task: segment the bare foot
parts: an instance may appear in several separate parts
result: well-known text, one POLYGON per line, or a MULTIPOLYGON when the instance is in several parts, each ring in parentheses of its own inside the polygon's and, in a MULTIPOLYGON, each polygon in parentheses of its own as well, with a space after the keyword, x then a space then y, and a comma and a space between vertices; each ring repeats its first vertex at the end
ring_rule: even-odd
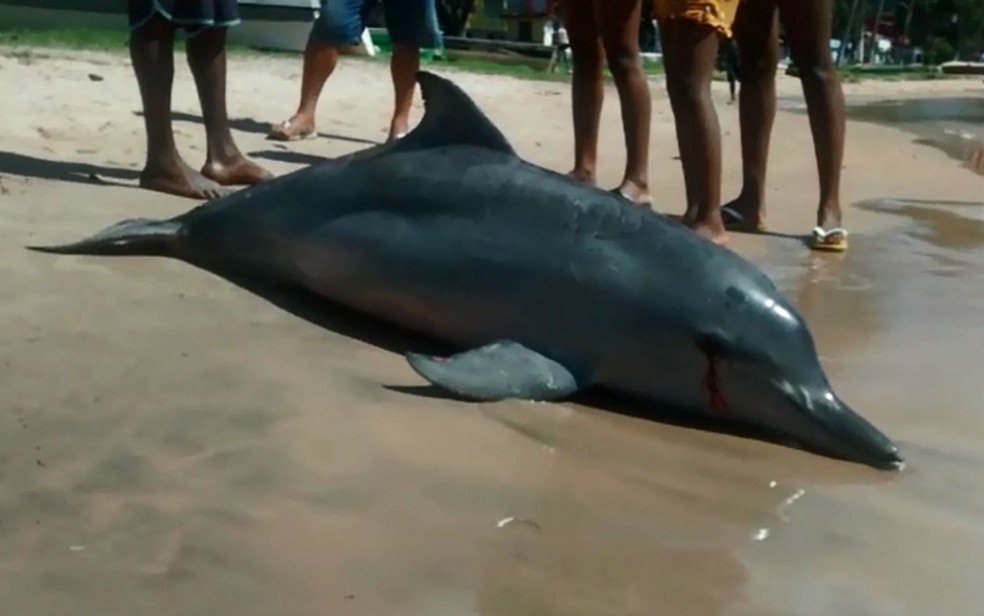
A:
POLYGON ((279 124, 271 125, 267 138, 280 141, 291 141, 313 137, 316 133, 316 129, 313 117, 301 115, 296 115, 279 124))
POLYGON ((651 207, 652 203, 650 194, 646 185, 631 181, 625 180, 615 191, 628 200, 638 205, 651 207))
POLYGON ((723 246, 727 244, 729 239, 724 226, 720 221, 714 222, 690 222, 684 221, 684 224, 690 228, 698 235, 718 245, 723 246))
POLYGON ((567 173, 568 176, 583 182, 592 186, 596 185, 596 180, 594 172, 583 169, 576 168, 567 173))
POLYGON ((224 186, 241 185, 253 185, 272 178, 273 174, 244 156, 240 155, 228 161, 207 161, 201 171, 202 175, 224 186))
POLYGON ((726 229, 734 231, 750 233, 766 230, 764 214, 764 208, 754 198, 746 197, 744 193, 721 207, 721 218, 726 229))
POLYGON ((142 188, 188 198, 209 200, 221 197, 228 192, 217 183, 209 179, 191 168, 183 161, 179 161, 173 165, 158 168, 147 166, 141 172, 139 178, 139 184, 142 188))

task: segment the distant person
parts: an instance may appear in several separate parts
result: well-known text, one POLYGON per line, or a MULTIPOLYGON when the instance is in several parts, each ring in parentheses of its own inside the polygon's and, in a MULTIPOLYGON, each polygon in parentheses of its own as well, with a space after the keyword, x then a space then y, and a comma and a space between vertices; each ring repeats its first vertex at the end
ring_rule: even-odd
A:
POLYGON ((567 31, 559 17, 555 16, 551 21, 551 41, 553 50, 550 61, 547 69, 552 74, 561 62, 568 73, 571 71, 568 55, 568 51, 570 47, 567 31))
POLYGON ((575 151, 574 167, 570 175, 593 185, 596 181, 597 154, 599 126, 604 94, 603 71, 606 60, 615 82, 621 106, 622 125, 626 146, 626 165, 622 180, 614 191, 631 201, 643 205, 651 205, 648 176, 651 111, 650 91, 642 65, 639 44, 640 0, 560 0, 561 14, 569 37, 573 62, 572 98, 575 151))
POLYGON ((131 29, 129 47, 142 101, 147 140, 146 162, 138 180, 141 187, 174 195, 198 199, 214 198, 223 192, 222 186, 255 184, 273 175, 242 155, 231 134, 226 105, 226 29, 240 21, 237 0, 203 0, 192 2, 177 0, 128 0, 128 16, 131 29), (182 158, 176 149, 171 121, 171 100, 174 71, 173 50, 175 34, 180 27, 188 32, 187 59, 196 84, 207 138, 206 160, 200 171, 195 171, 182 158))
POLYGON ((804 2, 797 0, 743 0, 735 25, 735 36, 739 48, 742 85, 739 98, 743 170, 743 187, 738 197, 721 209, 724 220, 729 229, 749 231, 765 230, 765 182, 769 145, 776 108, 775 78, 779 51, 779 22, 781 18, 794 63, 798 69, 807 107, 813 139, 819 179, 819 205, 810 244, 815 250, 846 251, 848 232, 843 226, 840 198, 840 176, 843 158, 845 125, 843 93, 830 51, 832 8, 831 0, 804 2))
POLYGON ((718 57, 719 36, 730 37, 732 25, 740 0, 654 0, 654 11, 662 38, 667 87, 676 127, 677 139, 686 188, 687 206, 683 219, 686 225, 705 238, 719 244, 727 243, 727 236, 721 216, 720 203, 721 181, 721 133, 717 115, 711 95, 711 83, 718 57))
POLYGON ((290 119, 271 127, 269 137, 278 140, 292 140, 314 136, 316 128, 315 117, 318 101, 325 83, 336 68, 341 47, 358 43, 371 11, 380 1, 383 6, 386 25, 392 45, 390 67, 395 96, 394 108, 388 132, 388 141, 400 138, 409 131, 409 117, 416 85, 415 73, 419 70, 419 52, 421 48, 438 48, 441 43, 441 35, 437 21, 435 0, 321 0, 320 12, 312 27, 304 54, 303 69, 299 106, 290 119))

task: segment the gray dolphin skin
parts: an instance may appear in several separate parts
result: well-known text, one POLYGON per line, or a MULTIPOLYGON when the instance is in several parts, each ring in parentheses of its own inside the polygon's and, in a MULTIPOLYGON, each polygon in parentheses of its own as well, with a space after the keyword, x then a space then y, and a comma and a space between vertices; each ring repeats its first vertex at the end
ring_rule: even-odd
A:
POLYGON ((319 296, 396 325, 450 343, 461 352, 446 358, 411 353, 406 356, 413 369, 431 384, 469 400, 559 400, 591 385, 609 389, 657 406, 752 424, 814 452, 887 470, 904 466, 898 447, 839 398, 831 388, 804 320, 762 271, 733 252, 705 240, 670 218, 630 203, 621 197, 521 160, 501 132, 457 85, 430 72, 416 74, 426 105, 421 123, 402 140, 308 167, 202 205, 169 220, 127 220, 78 243, 31 249, 60 254, 168 256, 305 288, 319 296))

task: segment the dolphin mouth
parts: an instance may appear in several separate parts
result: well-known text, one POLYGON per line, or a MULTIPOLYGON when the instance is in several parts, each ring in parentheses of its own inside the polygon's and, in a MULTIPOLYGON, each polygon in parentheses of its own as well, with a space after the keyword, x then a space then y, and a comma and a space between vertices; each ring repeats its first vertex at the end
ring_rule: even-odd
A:
POLYGON ((905 460, 898 446, 885 434, 853 410, 830 391, 826 390, 818 395, 802 392, 799 404, 814 417, 826 434, 829 447, 835 455, 883 470, 900 471, 905 467, 905 460))

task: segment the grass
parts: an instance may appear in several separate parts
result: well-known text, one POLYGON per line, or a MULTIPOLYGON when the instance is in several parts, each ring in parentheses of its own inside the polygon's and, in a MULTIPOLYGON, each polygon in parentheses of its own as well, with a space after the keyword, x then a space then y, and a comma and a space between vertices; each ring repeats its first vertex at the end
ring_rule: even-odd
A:
MULTIPOLYGON (((877 66, 853 65, 838 67, 838 73, 842 81, 846 83, 858 83, 865 80, 898 81, 932 80, 947 77, 934 67, 918 66, 877 66)), ((791 70, 787 70, 787 74, 796 76, 795 66, 791 70)))
MULTIPOLYGON (((128 36, 126 27, 103 29, 79 28, 60 28, 40 29, 0 27, 0 47, 43 49, 92 50, 104 51, 125 50, 128 36)), ((452 51, 448 57, 423 60, 424 65, 484 74, 506 75, 518 78, 549 81, 567 81, 570 77, 563 71, 549 73, 545 71, 546 60, 516 56, 501 60, 489 58, 487 54, 476 54, 472 57, 452 51)), ((877 66, 849 66, 838 69, 843 81, 853 83, 868 79, 889 80, 925 80, 945 77, 936 69, 927 67, 877 66)), ((297 55, 291 52, 256 49, 230 43, 229 50, 232 54, 264 54, 297 55)), ((663 74, 662 64, 657 62, 645 62, 644 69, 648 75, 654 76, 663 74)), ((384 52, 366 60, 380 62, 388 61, 389 55, 384 52)), ((724 73, 715 73, 714 80, 725 80, 724 73)), ((180 36, 176 44, 180 50, 185 44, 180 36)), ((606 70, 605 77, 611 80, 611 75, 606 70)))
MULTIPOLYGON (((123 27, 115 29, 54 28, 50 29, 12 28, 0 27, 0 47, 44 49, 87 50, 102 51, 125 50, 129 31, 123 27)), ((424 65, 484 74, 508 75, 516 78, 553 81, 565 81, 570 78, 563 70, 553 73, 545 72, 546 61, 519 56, 501 60, 485 58, 465 57, 452 51, 450 56, 423 60, 424 65)), ((266 54, 295 55, 295 53, 276 50, 262 50, 230 43, 228 50, 231 54, 266 54)), ((647 62, 644 67, 648 74, 657 75, 662 73, 662 64, 647 62)), ((380 53, 364 60, 378 62, 389 62, 389 53, 380 53)), ((185 44, 180 36, 175 45, 180 52, 185 44)), ((606 69, 606 78, 612 78, 606 69)))
POLYGON ((20 47, 57 48, 73 50, 109 50, 125 48, 129 32, 124 28, 116 29, 94 29, 72 28, 43 29, 5 28, 0 27, 0 45, 8 47, 20 47))

